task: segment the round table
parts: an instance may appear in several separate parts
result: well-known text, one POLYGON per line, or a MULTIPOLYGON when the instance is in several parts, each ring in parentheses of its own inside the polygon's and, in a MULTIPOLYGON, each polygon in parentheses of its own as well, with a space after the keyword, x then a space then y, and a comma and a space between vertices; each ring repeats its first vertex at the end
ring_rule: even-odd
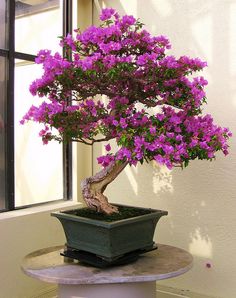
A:
POLYGON ((60 255, 63 250, 63 246, 57 246, 39 250, 29 254, 23 259, 22 268, 27 275, 45 282, 58 284, 58 298, 65 298, 118 298, 122 297, 127 298, 156 298, 156 281, 173 277, 183 274, 191 269, 193 261, 192 255, 182 249, 167 245, 158 244, 158 249, 144 254, 136 261, 130 264, 102 269, 83 264, 78 261, 69 260, 60 255))

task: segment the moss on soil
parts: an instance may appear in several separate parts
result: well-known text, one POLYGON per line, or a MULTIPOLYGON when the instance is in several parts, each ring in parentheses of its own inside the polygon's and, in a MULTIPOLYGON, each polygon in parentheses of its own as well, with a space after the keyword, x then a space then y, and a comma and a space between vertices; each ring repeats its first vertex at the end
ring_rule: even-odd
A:
POLYGON ((65 212, 65 213, 70 214, 71 214, 82 217, 86 217, 91 219, 104 221, 111 222, 115 221, 129 218, 143 215, 152 213, 154 211, 147 209, 143 209, 132 207, 122 206, 118 206, 119 213, 115 213, 110 215, 102 214, 104 213, 99 213, 95 211, 88 208, 85 208, 77 209, 65 212))

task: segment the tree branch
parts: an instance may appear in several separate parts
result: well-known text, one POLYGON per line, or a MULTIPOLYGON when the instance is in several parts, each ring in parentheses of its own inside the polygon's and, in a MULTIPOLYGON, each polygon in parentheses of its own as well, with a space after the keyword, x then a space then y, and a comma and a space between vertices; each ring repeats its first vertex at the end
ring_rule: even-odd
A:
POLYGON ((107 197, 103 193, 108 185, 121 173, 128 163, 127 161, 119 163, 113 162, 111 163, 93 176, 86 179, 82 181, 81 185, 83 197, 86 203, 89 207, 98 211, 99 212, 103 212, 107 214, 111 214, 118 211, 117 207, 114 206, 108 203, 107 197))

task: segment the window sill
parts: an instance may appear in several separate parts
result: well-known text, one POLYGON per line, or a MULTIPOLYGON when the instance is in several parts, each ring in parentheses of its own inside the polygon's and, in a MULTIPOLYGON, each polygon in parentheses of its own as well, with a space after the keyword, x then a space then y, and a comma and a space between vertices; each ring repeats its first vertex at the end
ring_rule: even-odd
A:
POLYGON ((32 207, 6 212, 0 214, 0 220, 11 219, 18 217, 32 215, 32 214, 36 214, 44 212, 50 212, 62 209, 64 210, 76 207, 81 207, 82 205, 83 204, 76 201, 61 201, 59 202, 52 202, 39 206, 32 207))

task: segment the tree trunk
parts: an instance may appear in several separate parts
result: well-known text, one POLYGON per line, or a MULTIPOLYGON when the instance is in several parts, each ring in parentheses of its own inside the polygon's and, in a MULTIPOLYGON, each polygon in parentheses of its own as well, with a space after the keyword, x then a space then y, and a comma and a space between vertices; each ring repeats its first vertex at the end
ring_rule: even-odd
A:
POLYGON ((82 181, 81 185, 83 197, 88 207, 102 213, 108 214, 117 213, 119 209, 115 206, 111 205, 108 201, 107 197, 103 194, 108 184, 112 182, 126 166, 128 162, 119 163, 113 162, 108 166, 104 168, 93 176, 89 177, 82 181))

